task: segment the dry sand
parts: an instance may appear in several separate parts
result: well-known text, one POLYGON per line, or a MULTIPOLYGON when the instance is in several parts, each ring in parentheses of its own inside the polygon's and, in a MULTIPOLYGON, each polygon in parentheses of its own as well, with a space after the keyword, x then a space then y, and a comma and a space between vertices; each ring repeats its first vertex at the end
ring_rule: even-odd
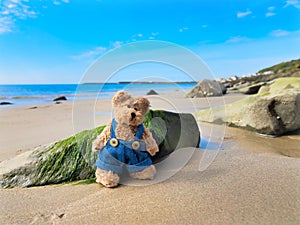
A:
MULTIPOLYGON (((199 171, 199 160, 204 151, 198 150, 185 167, 169 179, 157 184, 138 187, 122 185, 114 189, 104 188, 97 184, 78 185, 70 184, 28 188, 0 189, 0 224, 300 224, 300 169, 299 158, 286 157, 280 154, 280 149, 297 148, 299 141, 299 135, 292 135, 275 139, 264 137, 238 129, 226 128, 226 132, 221 150, 212 165, 204 171, 199 171)), ((0 162, 22 152, 37 146, 62 139, 73 134, 72 103, 65 102, 59 105, 43 105, 33 109, 29 107, 13 107, 1 109, 0 114, 1 119, 0 124, 0 162)), ((188 112, 207 107, 214 104, 220 104, 220 100, 228 103, 243 97, 239 95, 230 95, 223 98, 211 98, 208 103, 206 99, 196 99, 191 102, 181 97, 178 92, 171 95, 157 97, 150 97, 152 107, 188 112)), ((101 100, 96 107, 95 124, 88 124, 81 129, 88 129, 96 125, 105 124, 110 117, 110 100, 101 100)), ((211 129, 223 130, 216 125, 200 124, 201 133, 205 136, 210 136, 211 129)), ((95 104, 90 101, 81 101, 82 110, 95 104)), ((215 138, 221 141, 222 135, 215 138)))

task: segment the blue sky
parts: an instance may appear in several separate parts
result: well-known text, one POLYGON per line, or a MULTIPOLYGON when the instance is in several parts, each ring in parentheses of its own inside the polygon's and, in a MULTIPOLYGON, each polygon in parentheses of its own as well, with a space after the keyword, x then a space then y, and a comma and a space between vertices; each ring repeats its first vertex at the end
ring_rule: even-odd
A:
MULTIPOLYGON (((209 67, 216 77, 224 77, 254 73, 263 68, 284 61, 300 58, 300 0, 261 0, 257 1, 237 0, 97 0, 0 0, 0 83, 78 83, 86 70, 97 58, 114 48, 133 42, 145 40, 161 40, 175 43, 189 49, 198 55, 209 67)), ((170 79, 177 80, 184 79, 174 73, 169 75, 170 79)), ((133 74, 125 76, 124 80, 132 79, 133 74)))

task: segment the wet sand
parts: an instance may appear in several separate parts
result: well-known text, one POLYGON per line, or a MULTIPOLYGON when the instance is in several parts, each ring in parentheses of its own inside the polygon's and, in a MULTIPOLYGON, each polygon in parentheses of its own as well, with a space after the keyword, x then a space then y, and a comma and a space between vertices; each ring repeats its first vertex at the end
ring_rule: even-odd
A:
MULTIPOLYGON (((221 150, 212 164, 205 171, 199 171, 200 159, 204 150, 197 150, 185 167, 169 179, 156 184, 137 187, 133 186, 122 185, 114 189, 105 188, 97 184, 68 184, 29 188, 0 189, 0 224, 300 224, 300 158, 283 156, 282 152, 296 148, 299 142, 299 134, 276 138, 265 137, 235 128, 226 128, 222 126, 200 123, 200 129, 204 138, 210 137, 217 141, 222 142, 221 150), (210 133, 214 129, 221 132, 210 133)), ((0 126, 1 134, 0 161, 7 159, 34 147, 62 139, 73 134, 72 103, 66 102, 58 105, 43 105, 31 110, 27 107, 1 109, 0 113, 1 117, 0 126)), ((173 104, 168 104, 157 97, 149 97, 153 108, 162 108, 188 112, 207 107, 212 104, 219 104, 221 98, 212 98, 209 103, 204 99, 192 100, 192 104, 175 92, 170 100, 173 104)), ((103 100, 97 104, 95 125, 105 124, 110 117, 110 100, 103 100)), ((243 97, 238 95, 230 95, 221 100, 228 103, 243 97)), ((82 107, 88 107, 95 102, 83 101, 82 107)), ((85 129, 91 128, 89 123, 85 129)))

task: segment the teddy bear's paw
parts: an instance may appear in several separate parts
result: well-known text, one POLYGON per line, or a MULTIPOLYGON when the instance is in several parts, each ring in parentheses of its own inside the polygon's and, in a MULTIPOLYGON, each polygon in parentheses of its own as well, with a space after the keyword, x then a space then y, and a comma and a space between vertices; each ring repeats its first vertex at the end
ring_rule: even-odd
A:
POLYGON ((96 152, 102 150, 102 148, 105 146, 102 144, 103 143, 99 141, 98 138, 94 141, 93 140, 92 147, 92 151, 96 152))
POLYGON ((120 180, 119 175, 111 171, 101 170, 103 169, 97 168, 96 171, 96 182, 101 184, 106 187, 110 187, 110 188, 118 186, 119 180, 120 180))
POLYGON ((156 147, 148 151, 149 152, 151 156, 153 156, 159 151, 158 147, 156 147))
POLYGON ((152 165, 143 170, 139 172, 130 173, 130 176, 135 179, 140 179, 142 180, 151 179, 149 180, 153 179, 155 174, 156 174, 156 170, 154 165, 152 165))

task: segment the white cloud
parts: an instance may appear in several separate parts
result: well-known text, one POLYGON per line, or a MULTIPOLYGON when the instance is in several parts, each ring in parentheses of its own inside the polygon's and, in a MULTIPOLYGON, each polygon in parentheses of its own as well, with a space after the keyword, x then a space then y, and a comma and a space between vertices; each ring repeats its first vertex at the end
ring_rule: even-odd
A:
POLYGON ((249 38, 240 36, 233 36, 235 37, 230 37, 227 41, 226 39, 226 43, 235 43, 244 42, 249 40, 249 38))
POLYGON ((266 18, 267 17, 275 16, 277 14, 273 12, 267 12, 266 14, 266 18))
POLYGON ((0 20, 0 34, 7 33, 11 32, 12 30, 13 22, 10 17, 1 17, 0 20))
MULTIPOLYGON (((29 0, 2 0, 4 1, 0 1, 0 35, 5 33, 12 32, 15 28, 15 22, 19 19, 26 20, 24 19, 32 18, 36 18, 38 14, 38 11, 32 9, 29 5, 29 0)), ((54 4, 68 3, 71 1, 67 0, 54 0, 53 3, 54 4)))
POLYGON ((143 34, 140 33, 136 35, 139 37, 143 37, 143 34))
POLYGON ((182 27, 184 28, 180 28, 179 31, 180 32, 182 33, 183 32, 187 30, 189 30, 189 28, 187 27, 182 27))
POLYGON ((299 0, 287 0, 285 5, 284 8, 289 7, 287 6, 292 6, 298 9, 300 9, 300 4, 299 0))
POLYGON ((15 23, 16 19, 20 19, 35 18, 37 14, 37 12, 31 9, 26 3, 26 1, 16 0, 5 0, 1 3, 0 14, 0 34, 9 33, 7 32, 12 32, 15 25, 15 23))
POLYGON ((247 16, 251 14, 252 14, 252 10, 251 12, 248 8, 246 11, 242 12, 238 12, 237 15, 238 18, 242 18, 247 16))
POLYGON ((84 52, 82 54, 74 56, 71 57, 74 59, 79 60, 87 58, 91 58, 102 54, 108 50, 104 47, 100 46, 96 47, 95 49, 84 52))
POLYGON ((153 32, 152 31, 151 36, 155 36, 154 37, 159 35, 159 32, 153 32))
POLYGON ((114 41, 116 42, 112 42, 112 46, 115 48, 122 47, 120 46, 124 43, 121 41, 114 41))
POLYGON ((155 39, 157 35, 158 37, 159 33, 160 32, 152 32, 149 38, 151 40, 155 39))
POLYGON ((285 30, 281 30, 279 29, 277 30, 273 30, 270 34, 271 36, 278 37, 286 36, 292 33, 290 32, 285 30))
POLYGON ((274 16, 277 14, 274 12, 275 8, 274 6, 270 6, 269 8, 268 6, 268 10, 265 16, 268 17, 274 16))
POLYGON ((63 3, 70 3, 70 1, 68 0, 54 0, 53 3, 55 5, 61 5, 63 3))
POLYGON ((208 25, 204 24, 200 26, 203 28, 203 29, 208 27, 208 25))
POLYGON ((55 0, 54 2, 53 0, 53 4, 56 5, 60 5, 62 3, 60 2, 55 0))

